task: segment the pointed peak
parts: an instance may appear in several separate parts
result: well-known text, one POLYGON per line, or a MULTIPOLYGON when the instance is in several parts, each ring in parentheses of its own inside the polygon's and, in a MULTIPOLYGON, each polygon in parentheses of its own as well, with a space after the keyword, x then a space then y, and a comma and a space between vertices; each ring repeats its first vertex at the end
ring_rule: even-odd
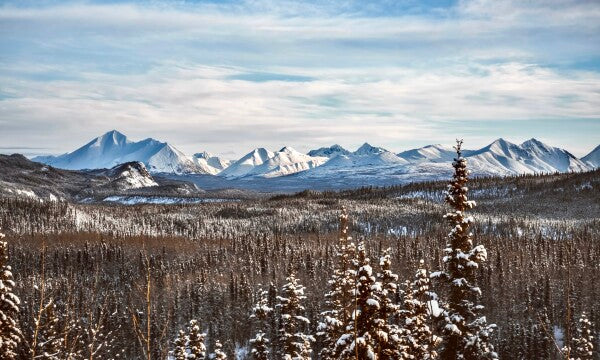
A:
POLYGON ((111 130, 102 135, 100 138, 104 138, 121 139, 126 139, 127 137, 122 133, 116 130, 111 130))
POLYGON ((201 151, 203 152, 196 153, 193 155, 195 158, 208 159, 214 157, 212 154, 206 151, 201 151))
POLYGON ((373 146, 366 142, 353 153, 356 155, 361 155, 380 154, 388 151, 382 148, 373 146))
POLYGON ((285 146, 279 150, 279 152, 292 153, 298 152, 296 150, 291 147, 287 146, 285 146))
POLYGON ((526 147, 533 147, 550 148, 549 146, 538 140, 534 138, 532 138, 522 143, 521 146, 526 147))

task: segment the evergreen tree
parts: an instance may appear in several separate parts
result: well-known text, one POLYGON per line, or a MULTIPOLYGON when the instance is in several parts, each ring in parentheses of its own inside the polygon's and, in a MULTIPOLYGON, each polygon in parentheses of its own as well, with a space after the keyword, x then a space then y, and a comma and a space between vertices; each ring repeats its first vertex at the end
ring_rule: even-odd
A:
POLYGON ((369 259, 366 254, 364 242, 360 242, 358 246, 358 271, 356 277, 356 284, 355 307, 353 315, 353 320, 347 328, 345 333, 340 338, 337 343, 339 353, 343 359, 349 359, 357 357, 361 359, 377 359, 376 349, 377 333, 382 320, 378 318, 380 307, 380 300, 377 295, 378 292, 381 288, 381 284, 377 283, 369 259))
POLYGON ((320 359, 327 360, 337 359, 335 348, 338 340, 343 334, 350 322, 354 305, 354 278, 356 274, 356 260, 355 262, 356 250, 355 245, 351 242, 352 238, 348 235, 348 214, 344 207, 340 218, 340 233, 337 256, 337 261, 331 278, 328 283, 330 287, 330 291, 325 296, 325 311, 321 312, 321 320, 318 326, 318 331, 317 335, 320 337, 322 348, 320 352, 320 359))
POLYGON ((20 299, 13 293, 14 283, 10 265, 8 265, 8 246, 6 242, 2 241, 4 234, 0 233, 0 358, 10 360, 17 358, 17 349, 22 337, 22 334, 17 324, 17 320, 19 312, 20 299))
POLYGON ((186 336, 184 331, 180 329, 177 337, 174 342, 174 349, 172 353, 173 358, 176 360, 186 360, 187 358, 186 336))
POLYGON ((594 338, 592 334, 592 325, 585 313, 582 313, 577 325, 576 332, 577 330, 577 337, 573 339, 572 343, 573 345, 572 356, 570 360, 592 360, 594 357, 593 348, 594 350, 594 338))
POLYGON ((282 287, 281 296, 278 296, 279 322, 280 326, 279 333, 279 342, 281 358, 288 360, 297 359, 307 360, 311 358, 311 342, 314 341, 313 337, 304 333, 304 331, 309 324, 309 320, 303 316, 305 309, 301 302, 306 298, 304 295, 304 287, 300 285, 293 272, 286 279, 287 283, 282 287))
POLYGON ((218 360, 223 360, 227 359, 227 356, 225 352, 223 352, 221 342, 218 340, 216 340, 215 345, 214 353, 212 358, 218 360))
POLYGON ((432 318, 434 309, 432 301, 436 295, 430 292, 430 281, 424 266, 424 261, 420 260, 418 268, 415 275, 415 280, 411 283, 407 282, 406 294, 404 300, 404 308, 402 312, 403 325, 406 333, 406 343, 408 348, 405 352, 409 354, 409 358, 420 359, 433 359, 437 358, 436 347, 440 340, 434 335, 429 323, 432 318))
POLYGON ((443 343, 440 355, 442 359, 452 360, 475 359, 496 359, 497 355, 490 341, 490 335, 496 325, 488 325, 485 316, 479 315, 484 306, 475 303, 481 294, 481 290, 475 283, 476 270, 487 258, 487 251, 483 245, 473 246, 472 235, 469 229, 473 220, 471 216, 466 216, 466 212, 475 206, 475 201, 468 201, 467 194, 468 190, 466 186, 468 179, 467 161, 462 155, 462 140, 457 140, 456 150, 457 155, 453 162, 454 172, 453 179, 448 186, 448 192, 446 196, 446 201, 454 210, 444 215, 452 227, 448 237, 449 242, 444 250, 445 255, 443 260, 446 265, 445 271, 432 274, 433 277, 439 277, 448 286, 449 290, 447 301, 447 308, 444 315, 443 343))
POLYGON ((269 340, 265 332, 269 322, 273 309, 268 306, 268 291, 260 290, 258 303, 254 307, 252 311, 251 319, 254 320, 255 326, 257 330, 254 338, 250 340, 251 348, 251 357, 255 360, 267 360, 270 358, 269 345, 269 340))
POLYGON ((396 323, 399 318, 400 312, 400 306, 396 303, 396 299, 398 292, 398 275, 392 272, 391 265, 390 249, 385 249, 379 263, 380 271, 377 275, 377 285, 374 290, 378 291, 377 297, 380 299, 380 308, 377 317, 377 329, 376 333, 377 347, 377 354, 380 359, 400 359, 404 358, 404 352, 406 348, 402 343, 402 333, 401 329, 396 323))
POLYGON ((201 330, 197 320, 191 320, 189 323, 188 332, 188 336, 186 340, 187 346, 189 349, 188 359, 202 360, 206 358, 206 348, 204 343, 206 334, 201 332, 201 330))

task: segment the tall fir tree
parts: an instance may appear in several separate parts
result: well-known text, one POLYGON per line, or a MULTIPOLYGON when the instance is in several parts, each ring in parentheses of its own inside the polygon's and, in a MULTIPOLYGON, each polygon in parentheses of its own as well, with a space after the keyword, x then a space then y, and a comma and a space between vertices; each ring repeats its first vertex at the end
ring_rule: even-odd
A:
POLYGON ((259 298, 257 304, 253 307, 252 312, 251 319, 254 323, 256 331, 255 337, 250 340, 251 349, 250 353, 252 360, 269 360, 270 356, 269 345, 270 347, 270 342, 267 336, 267 327, 269 326, 271 317, 273 312, 272 308, 268 306, 268 291, 266 291, 261 289, 258 294, 259 298))
POLYGON ((380 300, 380 306, 377 317, 377 331, 375 332, 377 343, 376 352, 379 359, 383 359, 395 360, 405 358, 405 353, 406 347, 402 342, 403 337, 402 330, 397 323, 400 317, 400 307, 396 301, 398 293, 398 275, 391 270, 391 262, 390 249, 385 249, 380 259, 379 264, 380 271, 377 274, 377 285, 375 289, 380 300))
POLYGON ((353 314, 353 318, 345 332, 340 338, 337 343, 337 350, 342 359, 350 359, 354 358, 365 359, 377 359, 377 332, 381 324, 379 317, 380 301, 378 295, 381 284, 377 283, 376 278, 370 265, 370 260, 366 253, 364 242, 360 242, 358 246, 358 269, 355 280, 356 295, 355 296, 355 306, 353 314))
POLYGON ((279 347, 279 358, 287 360, 307 360, 311 359, 311 343, 315 339, 310 335, 304 333, 310 322, 304 315, 305 308, 302 303, 306 297, 304 294, 304 286, 300 285, 293 272, 286 279, 287 283, 282 286, 281 296, 277 296, 278 302, 277 307, 279 310, 279 322, 280 326, 278 343, 279 347))
POLYGON ((8 265, 8 244, 1 240, 6 236, 0 232, 0 358, 10 360, 17 358, 17 350, 22 338, 22 334, 18 326, 17 320, 19 315, 19 311, 20 299, 13 293, 14 283, 10 265, 8 265))
POLYGON ((576 328, 576 336, 572 342, 573 347, 570 360, 594 360, 594 338, 592 332, 592 324, 584 312, 582 314, 578 321, 576 328))
POLYGON ((433 329, 430 325, 435 315, 434 311, 438 310, 434 307, 436 295, 430 291, 430 281, 423 260, 420 260, 419 267, 416 272, 414 281, 412 283, 408 282, 404 299, 404 306, 402 312, 403 326, 406 333, 406 342, 407 348, 405 351, 409 354, 408 358, 425 360, 436 359, 438 355, 436 349, 440 339, 433 333, 433 329))
POLYGON ((447 296, 447 306, 444 314, 443 341, 440 355, 441 359, 454 360, 463 360, 497 359, 497 355, 491 343, 490 337, 495 325, 488 325, 486 318, 480 314, 483 306, 476 303, 481 294, 481 289, 475 284, 476 272, 480 264, 487 260, 487 251, 483 245, 473 246, 472 236, 470 229, 473 219, 465 213, 476 205, 474 201, 469 201, 467 197, 468 190, 467 186, 468 178, 467 161, 462 155, 462 140, 458 140, 455 148, 457 155, 453 162, 454 172, 453 179, 448 186, 446 201, 453 209, 444 216, 451 226, 443 261, 446 266, 444 271, 435 273, 431 275, 441 279, 449 289, 447 296))
POLYGON ((343 334, 351 319, 354 306, 354 278, 356 274, 356 248, 348 232, 348 213, 344 207, 340 219, 340 234, 337 252, 337 259, 332 276, 328 283, 330 287, 329 291, 325 296, 325 311, 321 312, 321 320, 318 326, 318 330, 317 335, 320 339, 322 348, 319 354, 321 360, 330 360, 337 359, 335 347, 338 340, 343 334))

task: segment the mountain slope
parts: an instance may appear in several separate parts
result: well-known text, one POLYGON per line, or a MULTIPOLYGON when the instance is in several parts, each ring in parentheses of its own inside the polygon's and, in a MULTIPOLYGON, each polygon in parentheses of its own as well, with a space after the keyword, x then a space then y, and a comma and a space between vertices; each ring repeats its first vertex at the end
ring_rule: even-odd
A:
POLYGON ((336 144, 329 147, 323 147, 309 151, 307 154, 308 155, 312 157, 323 157, 332 158, 339 155, 349 155, 350 153, 351 152, 336 144))
POLYGON ((284 147, 265 162, 252 168, 245 176, 263 177, 268 178, 288 175, 303 171, 317 167, 326 162, 329 159, 325 157, 315 157, 301 153, 290 147, 284 147))
POLYGON ((274 153, 266 149, 262 148, 256 148, 238 160, 234 162, 225 169, 219 173, 219 177, 220 176, 231 179, 238 178, 242 177, 246 175, 250 172, 257 166, 262 164, 274 156, 274 153))
POLYGON ((92 173, 96 175, 102 175, 111 179, 108 186, 121 190, 137 189, 141 188, 158 186, 158 183, 155 181, 142 162, 129 162, 118 165, 110 169, 104 170, 98 170, 92 173))
POLYGON ((193 160, 171 145, 150 138, 137 142, 133 142, 120 132, 113 130, 91 141, 73 152, 54 157, 50 156, 37 157, 32 159, 58 168, 72 170, 110 168, 122 163, 137 161, 144 163, 150 172, 155 173, 163 172, 182 173, 209 173, 196 164, 193 160))
POLYGON ((455 150, 451 146, 447 146, 439 144, 435 144, 416 149, 409 150, 396 154, 400 157, 412 163, 425 162, 443 162, 452 161, 455 155, 455 150))
POLYGON ((590 166, 594 168, 599 168, 600 166, 600 145, 587 155, 582 158, 581 160, 590 166))
POLYGON ((208 174, 215 175, 222 171, 229 166, 232 162, 213 155, 205 151, 193 155, 193 159, 196 164, 200 167, 208 174))
POLYGON ((507 141, 503 139, 498 139, 489 145, 481 149, 474 151, 467 156, 473 173, 483 175, 506 175, 563 172, 572 172, 585 171, 591 169, 585 163, 578 159, 568 152, 562 149, 549 146, 535 139, 528 140, 519 145, 507 141))

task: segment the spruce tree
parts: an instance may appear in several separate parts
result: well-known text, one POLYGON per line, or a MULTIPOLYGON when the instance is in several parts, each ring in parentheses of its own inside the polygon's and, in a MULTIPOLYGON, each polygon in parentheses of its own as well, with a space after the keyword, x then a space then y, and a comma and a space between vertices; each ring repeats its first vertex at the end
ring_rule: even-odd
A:
POLYGON ((302 303, 305 298, 304 293, 304 287, 300 285, 293 272, 286 279, 287 283, 282 287, 281 296, 277 296, 278 302, 277 307, 279 310, 279 334, 280 358, 288 360, 295 359, 309 360, 312 353, 311 344, 314 340, 312 336, 305 334, 304 331, 309 324, 309 320, 303 316, 305 309, 302 303))
POLYGON ((187 359, 186 336, 184 331, 180 329, 177 337, 174 341, 174 349, 172 353, 173 359, 178 360, 185 360, 187 359))
POLYGON ((188 359, 202 360, 206 358, 206 347, 204 343, 206 334, 202 332, 199 325, 197 320, 191 320, 188 327, 187 346, 189 349, 188 359))
POLYGON ((252 314, 250 317, 254 322, 256 330, 256 333, 254 338, 250 340, 251 350, 251 358, 255 360, 267 360, 270 358, 269 345, 269 340, 266 334, 266 329, 270 321, 269 321, 273 311, 273 309, 268 306, 268 291, 260 290, 259 293, 259 300, 252 310, 252 314))
POLYGON ((377 359, 376 351, 377 333, 381 324, 378 315, 380 308, 380 300, 377 295, 377 290, 381 288, 381 284, 377 283, 369 259, 366 254, 364 242, 360 242, 358 246, 358 271, 356 277, 356 283, 355 308, 353 314, 353 319, 350 323, 345 332, 337 342, 338 352, 343 359, 349 359, 357 357, 361 359, 377 359))
POLYGON ((344 333, 351 320, 352 313, 354 306, 354 278, 356 274, 356 263, 355 259, 356 251, 355 245, 351 242, 352 238, 348 235, 348 214, 344 207, 340 219, 340 234, 337 252, 337 259, 332 276, 328 283, 330 287, 329 291, 325 296, 325 311, 321 312, 321 320, 318 326, 318 335, 321 341, 322 348, 319 354, 321 359, 326 360, 330 360, 337 359, 335 347, 338 340, 344 333))
POLYGON ((17 358, 17 349, 22 338, 22 334, 17 324, 17 320, 19 312, 20 299, 13 293, 14 283, 10 265, 8 265, 8 246, 6 242, 2 241, 4 234, 0 233, 0 358, 10 360, 17 358))
POLYGON ((411 359, 433 359, 437 358, 436 347, 440 340, 433 333, 432 329, 429 325, 432 318, 434 310, 432 300, 436 297, 430 290, 430 281, 424 266, 424 261, 420 259, 419 266, 416 272, 414 282, 406 282, 406 291, 404 299, 404 306, 402 312, 402 321, 406 337, 406 343, 407 347, 406 351, 411 359))
POLYGON ((218 360, 223 360, 227 359, 227 355, 226 354, 222 349, 222 345, 220 341, 216 339, 214 353, 212 358, 218 360))
POLYGON ((400 306, 396 303, 396 299, 398 292, 398 275, 391 270, 391 264, 390 249, 385 249, 380 259, 379 264, 380 270, 377 275, 377 285, 375 289, 380 300, 380 307, 377 317, 377 329, 376 333, 377 346, 376 351, 379 359, 400 359, 404 358, 403 353, 406 347, 402 343, 402 332, 397 323, 400 315, 400 306))
POLYGON ((473 219, 465 213, 475 206, 475 202, 468 200, 467 195, 468 189, 466 185, 468 181, 467 161, 462 155, 462 140, 458 140, 455 148, 457 155, 453 162, 454 172, 453 179, 448 186, 446 201, 453 209, 444 216, 451 226, 443 261, 446 265, 446 270, 432 274, 433 277, 439 277, 449 289, 447 296, 447 308, 444 314, 443 341, 440 357, 447 360, 496 359, 497 355, 490 341, 490 336, 496 325, 488 325, 485 316, 479 314, 484 307, 476 302, 481 293, 480 289, 475 283, 476 272, 479 267, 487 258, 487 251, 483 245, 473 246, 472 235, 469 229, 473 219))
POLYGON ((580 318, 576 327, 577 337, 572 340, 573 348, 570 360, 592 360, 594 357, 593 348, 594 350, 594 338, 592 334, 592 324, 587 317, 583 312, 580 318))

